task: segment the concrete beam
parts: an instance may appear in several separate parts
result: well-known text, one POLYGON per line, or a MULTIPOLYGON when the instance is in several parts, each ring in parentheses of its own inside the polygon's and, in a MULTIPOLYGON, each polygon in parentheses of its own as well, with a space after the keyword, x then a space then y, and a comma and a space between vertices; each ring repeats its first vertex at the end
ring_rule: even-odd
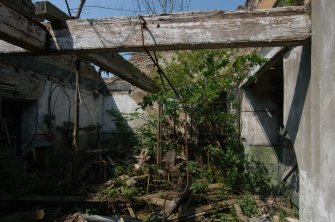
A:
MULTIPOLYGON (((149 77, 148 77, 134 65, 125 59, 117 53, 103 53, 99 54, 81 54, 77 56, 82 58, 114 74, 124 80, 128 81, 133 85, 143 90, 150 92, 156 92, 159 90, 158 88, 149 77)), ((23 58, 27 58, 27 62, 31 56, 28 56, 27 51, 21 48, 0 40, 0 48, 4 49, 4 48, 12 50, 21 51, 26 56, 10 55, 4 54, 0 56, 0 61, 12 60, 16 60, 16 58, 20 58, 20 62, 23 58)))
POLYGON ((69 16, 61 10, 51 3, 47 1, 40 1, 35 3, 35 17, 45 19, 51 22, 56 21, 65 21, 73 18, 69 16))
MULTIPOLYGON (((146 22, 146 28, 143 33, 145 46, 148 50, 163 50, 192 49, 236 47, 277 46, 300 45, 309 40, 311 36, 311 24, 310 17, 305 12, 304 7, 289 7, 285 8, 278 8, 267 10, 243 11, 230 12, 218 11, 210 11, 156 15, 148 15, 143 17, 146 22)), ((50 24, 46 25, 50 35, 48 42, 48 47, 41 53, 47 53, 74 54, 83 53, 94 54, 103 52, 124 51, 143 51, 141 25, 145 22, 137 17, 115 17, 113 18, 74 20, 68 20, 61 26, 56 27, 50 24)), ((3 48, 2 52, 13 53, 20 53, 19 51, 3 48)))
MULTIPOLYGON (((146 22, 146 28, 143 32, 145 47, 149 50, 164 50, 193 49, 233 47, 279 46, 296 45, 301 45, 311 38, 311 22, 303 7, 288 7, 286 8, 278 8, 267 10, 243 11, 232 12, 216 11, 210 11, 183 13, 160 15, 154 15, 142 16, 146 22)), ((144 22, 138 17, 114 17, 116 18, 95 19, 73 20, 67 21, 65 26, 58 28, 47 27, 51 34, 50 43, 50 50, 55 52, 55 50, 64 52, 77 51, 89 53, 96 53, 110 51, 143 51, 141 25, 144 22)))
MULTIPOLYGON (((150 92, 157 92, 159 89, 155 85, 151 79, 149 78, 136 67, 121 56, 116 53, 105 53, 103 54, 97 54, 77 55, 80 57, 88 61, 93 63, 107 71, 111 72, 119 77, 144 90, 150 92)), ((48 1, 42 1, 40 2, 36 2, 35 7, 35 12, 38 18, 46 19, 53 23, 57 22, 56 25, 60 25, 60 22, 64 22, 72 18, 70 17, 48 1)), ((0 40, 0 45, 3 49, 19 51, 24 52, 28 52, 21 48, 0 40)), ((7 56, 7 60, 8 59, 12 58, 7 56)))
POLYGON ((31 0, 0 0, 0 2, 4 3, 4 4, 29 17, 32 17, 34 14, 34 5, 31 0))
POLYGON ((111 72, 122 79, 129 82, 133 85, 139 88, 149 92, 157 92, 159 89, 150 78, 131 63, 123 58, 123 57, 116 53, 104 53, 100 54, 91 54, 81 55, 80 57, 85 59, 89 61, 106 70, 111 72))
POLYGON ((0 38, 13 44, 32 51, 40 50, 44 50, 46 47, 46 39, 47 31, 43 25, 35 21, 12 9, 5 4, 0 0, 0 38))

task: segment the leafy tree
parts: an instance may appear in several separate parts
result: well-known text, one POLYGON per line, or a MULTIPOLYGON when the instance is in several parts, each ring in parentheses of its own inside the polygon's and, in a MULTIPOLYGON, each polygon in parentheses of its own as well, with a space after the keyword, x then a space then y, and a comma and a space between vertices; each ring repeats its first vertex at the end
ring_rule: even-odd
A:
POLYGON ((233 49, 222 49, 218 50, 205 50, 176 52, 175 56, 171 58, 166 58, 164 62, 163 73, 156 72, 154 78, 162 90, 154 94, 147 95, 140 104, 144 108, 157 102, 164 105, 165 136, 166 144, 175 144, 168 135, 172 134, 169 130, 177 131, 178 127, 182 126, 180 119, 181 114, 187 112, 192 118, 192 127, 202 125, 209 133, 209 135, 213 135, 211 139, 216 142, 203 150, 209 155, 206 172, 201 172, 199 178, 205 173, 210 181, 224 179, 226 184, 234 190, 240 190, 246 187, 255 187, 250 185, 246 186, 244 184, 248 177, 245 171, 245 158, 242 145, 240 141, 240 129, 239 118, 241 96, 239 90, 239 86, 243 80, 247 77, 250 70, 253 66, 263 64, 265 61, 254 52, 248 54, 244 54, 237 50, 233 49), (226 92, 226 98, 228 106, 219 108, 213 111, 212 103, 219 99, 222 92, 226 92), (216 141, 215 134, 219 127, 224 137, 224 143, 216 141))

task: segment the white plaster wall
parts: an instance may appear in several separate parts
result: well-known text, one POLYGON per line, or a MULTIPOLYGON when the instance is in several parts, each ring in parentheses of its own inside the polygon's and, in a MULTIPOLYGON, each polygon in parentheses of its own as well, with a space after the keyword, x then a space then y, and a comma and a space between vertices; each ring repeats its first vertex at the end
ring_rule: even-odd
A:
MULTIPOLYGON (((123 94, 115 94, 111 96, 105 96, 104 98, 103 119, 103 131, 107 133, 111 132, 116 130, 116 127, 112 120, 111 116, 107 113, 107 110, 113 110, 128 113, 138 112, 147 115, 147 112, 143 111, 142 109, 138 109, 139 107, 137 103, 131 96, 131 95, 125 93, 123 94)), ((129 121, 128 124, 132 130, 144 124, 144 121, 140 119, 136 119, 138 120, 129 121)))
MULTIPOLYGON (((59 86, 57 87, 52 94, 51 105, 51 111, 54 116, 55 114, 55 127, 59 127, 63 126, 63 123, 68 121, 68 109, 70 104, 71 110, 70 115, 70 121, 74 123, 75 99, 75 92, 74 88, 68 87, 63 87, 64 91, 69 95, 70 99, 70 103, 66 95, 59 86)), ((96 125, 98 121, 101 125, 102 119, 102 113, 103 99, 101 95, 95 98, 91 95, 84 97, 91 91, 81 90, 82 104, 80 107, 80 127, 86 127, 90 125, 96 125)), ((55 88, 56 84, 46 81, 45 88, 43 94, 38 101, 38 133, 43 133, 47 132, 47 127, 45 123, 45 117, 48 113, 48 98, 50 94, 50 90, 55 88)))

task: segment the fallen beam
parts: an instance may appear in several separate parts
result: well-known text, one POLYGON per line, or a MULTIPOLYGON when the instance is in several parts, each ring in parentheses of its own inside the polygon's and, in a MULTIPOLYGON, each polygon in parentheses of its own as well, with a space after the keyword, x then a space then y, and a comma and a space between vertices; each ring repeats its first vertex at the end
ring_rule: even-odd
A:
POLYGON ((146 91, 151 92, 157 92, 159 89, 152 80, 136 67, 131 63, 118 54, 116 53, 104 53, 100 54, 93 54, 81 55, 80 57, 95 64, 100 67, 106 70, 111 72, 122 79, 127 81, 133 85, 146 91))
POLYGON ((139 17, 119 17, 99 19, 70 20, 62 27, 58 27, 52 28, 49 24, 47 26, 51 36, 49 40, 49 50, 65 53, 70 53, 74 51, 79 51, 85 53, 97 53, 109 51, 144 51, 143 43, 148 50, 174 50, 183 49, 187 50, 208 48, 274 46, 301 45, 310 39, 311 35, 311 23, 309 15, 306 13, 303 7, 287 7, 266 10, 227 12, 223 11, 210 11, 143 16, 141 20, 139 17), (142 37, 141 26, 143 26, 143 39, 142 37))
MULTIPOLYGON (((25 49, 33 51, 40 50, 44 50, 46 46, 46 38, 47 32, 45 27, 41 24, 35 21, 12 9, 2 2, 0 0, 0 39, 4 40, 8 42, 21 47, 25 49)), ((0 48, 0 53, 2 50, 0 48)))

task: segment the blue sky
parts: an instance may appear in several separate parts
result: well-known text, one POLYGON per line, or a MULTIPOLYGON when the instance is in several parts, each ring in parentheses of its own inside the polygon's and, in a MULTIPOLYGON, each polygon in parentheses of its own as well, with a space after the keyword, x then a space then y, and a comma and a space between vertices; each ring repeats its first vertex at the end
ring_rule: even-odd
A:
MULTIPOLYGON (((138 10, 136 6, 135 0, 86 0, 85 6, 99 6, 97 7, 87 7, 84 9, 81 18, 96 18, 118 16, 126 16, 142 14, 147 14, 145 13, 132 12, 135 10, 138 10), (97 8, 100 7, 106 7, 110 9, 97 8)), ((235 10, 238 5, 244 5, 245 0, 191 0, 189 11, 202 10, 235 10)), ((48 0, 66 12, 65 0, 48 0)), ((78 7, 79 0, 68 0, 72 9, 78 7)))

